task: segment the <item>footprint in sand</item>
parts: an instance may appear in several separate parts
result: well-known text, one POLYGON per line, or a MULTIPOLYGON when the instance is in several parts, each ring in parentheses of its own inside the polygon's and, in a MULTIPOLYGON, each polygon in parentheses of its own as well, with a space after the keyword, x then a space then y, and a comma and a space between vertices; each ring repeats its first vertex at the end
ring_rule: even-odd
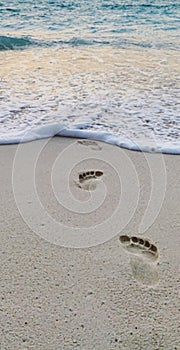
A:
POLYGON ((84 146, 88 146, 93 150, 100 150, 102 149, 98 142, 93 141, 89 140, 78 140, 77 143, 84 146))
POLYGON ((130 237, 126 235, 119 236, 119 238, 122 245, 124 249, 130 253, 130 263, 134 277, 135 279, 143 284, 151 286, 157 283, 159 279, 157 270, 158 254, 159 256, 157 247, 153 244, 149 242, 149 240, 141 238, 134 236, 130 237))
POLYGON ((89 190, 87 191, 95 190, 97 186, 97 181, 101 176, 102 178, 103 172, 99 170, 93 171, 95 170, 89 170, 91 171, 87 171, 79 173, 79 181, 76 182, 76 185, 80 188, 84 190, 89 190))

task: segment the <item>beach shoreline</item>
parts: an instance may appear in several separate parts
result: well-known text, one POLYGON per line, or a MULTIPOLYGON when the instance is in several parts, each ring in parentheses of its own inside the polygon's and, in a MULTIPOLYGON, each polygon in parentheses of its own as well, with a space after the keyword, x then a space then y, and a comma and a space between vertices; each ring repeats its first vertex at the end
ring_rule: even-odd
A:
POLYGON ((23 50, 9 50, 0 52, 0 59, 3 63, 0 67, 0 72, 2 91, 0 117, 3 121, 0 125, 0 143, 17 143, 45 137, 51 137, 57 134, 67 137, 72 136, 82 138, 94 138, 131 149, 169 153, 180 153, 178 122, 178 100, 179 52, 171 50, 126 48, 106 46, 82 46, 78 47, 65 47, 58 49, 54 47, 34 48, 23 50))
POLYGON ((101 350, 178 349, 178 312, 179 224, 179 199, 178 188, 180 165, 180 159, 177 155, 153 154, 127 150, 98 141, 60 137, 56 137, 18 145, 0 145, 1 217, 1 313, 0 346, 3 350, 10 349, 18 350, 22 349, 69 350, 73 349, 92 350, 101 350), (146 260, 146 251, 142 258, 142 248, 135 247, 135 253, 125 249, 119 240, 121 234, 145 239, 157 248, 158 258, 154 261, 146 260), (98 172, 102 172, 102 178, 97 178, 98 172), (80 182, 81 174, 85 174, 80 182))

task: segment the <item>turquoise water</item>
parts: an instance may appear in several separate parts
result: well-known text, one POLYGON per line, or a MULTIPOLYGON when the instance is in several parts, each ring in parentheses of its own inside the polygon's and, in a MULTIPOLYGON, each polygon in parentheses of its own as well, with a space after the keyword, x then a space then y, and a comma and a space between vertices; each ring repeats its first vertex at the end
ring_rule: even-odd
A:
POLYGON ((69 40, 62 37, 61 40, 45 40, 44 45, 60 44, 75 45, 94 45, 98 44, 107 45, 115 45, 123 47, 134 45, 136 46, 178 49, 179 47, 178 39, 179 19, 178 14, 180 7, 179 1, 161 1, 157 0, 151 1, 131 0, 111 1, 113 0, 81 1, 44 1, 7 1, 0 4, 0 16, 1 30, 7 32, 25 32, 29 38, 12 38, 8 43, 8 37, 5 38, 1 37, 0 46, 1 49, 16 47, 26 47, 31 43, 37 45, 43 45, 38 39, 43 39, 43 32, 47 32, 69 33, 69 40), (41 38, 37 37, 37 41, 31 40, 40 29, 41 31, 41 38), (138 38, 143 36, 145 40, 139 41, 138 38))
POLYGON ((0 2, 0 143, 21 142, 23 137, 27 140, 58 134, 100 139, 121 146, 135 149, 160 151, 170 153, 180 153, 179 128, 180 124, 179 101, 179 52, 180 44, 179 37, 180 1, 103 0, 91 1, 15 1, 0 2))

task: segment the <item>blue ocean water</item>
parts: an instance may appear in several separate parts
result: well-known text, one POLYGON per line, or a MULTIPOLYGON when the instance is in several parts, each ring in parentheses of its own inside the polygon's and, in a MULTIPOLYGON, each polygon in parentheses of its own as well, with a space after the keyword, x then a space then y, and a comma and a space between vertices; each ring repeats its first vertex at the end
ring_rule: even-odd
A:
POLYGON ((179 61, 180 6, 179 1, 161 0, 117 0, 75 1, 41 0, 37 1, 7 0, 0 3, 0 143, 13 143, 51 136, 55 134, 98 139, 132 149, 172 153, 180 153, 179 131, 180 127, 179 97, 179 61))

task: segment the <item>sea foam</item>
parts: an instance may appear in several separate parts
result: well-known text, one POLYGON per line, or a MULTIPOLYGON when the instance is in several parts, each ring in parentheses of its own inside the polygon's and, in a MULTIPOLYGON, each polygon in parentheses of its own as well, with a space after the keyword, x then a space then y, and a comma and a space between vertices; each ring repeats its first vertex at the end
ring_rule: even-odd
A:
POLYGON ((50 124, 48 125, 43 125, 20 133, 14 136, 10 136, 0 139, 0 144, 13 144, 20 143, 49 138, 57 136, 88 139, 101 141, 127 149, 145 152, 155 153, 159 153, 180 154, 180 145, 171 143, 167 144, 158 143, 152 138, 150 144, 144 144, 140 141, 134 142, 130 139, 109 133, 105 132, 99 132, 79 129, 67 129, 64 125, 58 124, 50 124))

